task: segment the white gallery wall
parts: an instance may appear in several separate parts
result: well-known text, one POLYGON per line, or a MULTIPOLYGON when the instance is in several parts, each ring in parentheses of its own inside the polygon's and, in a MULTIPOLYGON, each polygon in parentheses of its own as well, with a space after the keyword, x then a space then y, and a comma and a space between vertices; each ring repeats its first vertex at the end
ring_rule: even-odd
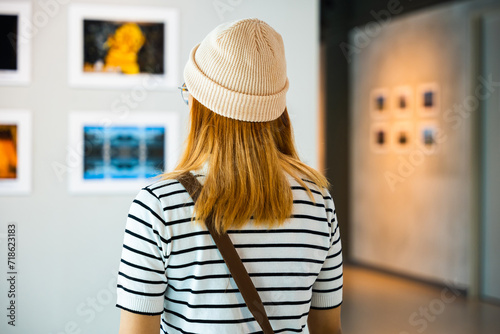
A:
POLYGON ((377 30, 377 20, 366 26, 353 30, 350 36, 350 45, 355 46, 350 71, 352 189, 350 204, 352 219, 351 243, 353 261, 442 284, 456 284, 463 288, 474 288, 478 284, 479 250, 480 239, 477 232, 480 228, 478 160, 480 155, 476 146, 479 136, 477 125, 482 94, 488 89, 499 89, 488 84, 487 75, 479 80, 474 64, 481 66, 482 59, 476 59, 480 37, 475 35, 473 20, 499 5, 498 1, 473 1, 442 5, 396 18, 384 16, 387 21, 377 30), (378 89, 386 90, 389 105, 386 118, 370 110, 371 94, 378 89), (406 116, 397 113, 395 97, 397 89, 402 86, 410 87, 413 100, 409 100, 409 111, 406 116), (422 100, 420 89, 425 84, 435 92, 435 112, 428 113, 420 111, 422 100), (422 145, 422 124, 433 124, 438 129, 433 146, 422 145), (374 127, 386 128, 386 147, 382 148, 375 143, 374 127), (406 145, 399 145, 396 139, 401 129, 407 132, 406 145), (408 128, 401 127, 401 123, 406 123, 408 128))
MULTIPOLYGON (((106 89, 70 88, 68 84, 68 41, 71 35, 68 22, 68 8, 74 1, 60 0, 31 1, 33 17, 41 21, 32 21, 35 30, 31 39, 31 82, 25 86, 0 86, 0 109, 32 111, 32 175, 31 192, 26 196, 0 196, 0 254, 3 264, 6 257, 6 242, 7 225, 13 222, 17 224, 17 301, 16 327, 9 326, 6 320, 7 280, 0 279, 1 310, 0 333, 44 333, 48 334, 75 333, 117 333, 120 312, 114 307, 116 277, 120 256, 125 219, 135 192, 116 195, 73 195, 68 192, 68 170, 74 167, 73 161, 76 148, 68 145, 68 116, 71 111, 109 111, 123 94, 132 94, 131 89, 106 89)), ((192 47, 221 22, 250 17, 257 17, 267 22, 283 35, 285 45, 290 83, 288 97, 288 108, 294 126, 297 146, 304 161, 316 167, 318 158, 317 141, 319 18, 319 1, 303 0, 183 0, 119 0, 89 1, 81 0, 77 3, 170 7, 178 9, 180 14, 180 48, 178 52, 180 74, 192 47)), ((140 115, 141 111, 168 111, 177 114, 180 120, 180 143, 186 134, 188 111, 177 89, 147 91, 146 97, 128 106, 131 115, 140 115)), ((3 278, 7 270, 2 263, 0 267, 3 278)), ((182 85, 183 79, 179 74, 178 83, 182 85)))

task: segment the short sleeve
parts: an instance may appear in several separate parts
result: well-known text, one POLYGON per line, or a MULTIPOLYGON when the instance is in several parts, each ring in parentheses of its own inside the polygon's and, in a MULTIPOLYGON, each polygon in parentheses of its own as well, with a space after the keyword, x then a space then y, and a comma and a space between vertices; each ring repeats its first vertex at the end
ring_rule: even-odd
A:
POLYGON ((164 295, 167 284, 165 271, 166 265, 166 257, 162 249, 166 243, 161 232, 165 224, 163 216, 163 209, 159 200, 154 194, 147 189, 142 189, 131 205, 126 224, 122 253, 117 282, 117 307, 136 313, 142 314, 157 315, 163 312, 164 295))
POLYGON ((325 207, 330 229, 330 247, 320 272, 313 286, 311 308, 316 309, 329 309, 337 307, 342 304, 343 280, 343 270, 342 249, 339 228, 334 203, 330 195, 328 194, 324 197, 325 201, 325 207))

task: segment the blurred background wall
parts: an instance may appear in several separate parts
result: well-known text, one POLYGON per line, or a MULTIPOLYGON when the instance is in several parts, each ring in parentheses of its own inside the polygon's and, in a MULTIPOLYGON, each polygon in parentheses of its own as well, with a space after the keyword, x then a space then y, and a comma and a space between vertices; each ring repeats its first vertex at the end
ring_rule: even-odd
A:
POLYGON ((498 207, 500 186, 493 175, 498 172, 498 138, 492 128, 498 126, 499 93, 494 84, 486 84, 488 76, 497 83, 500 79, 498 68, 498 45, 493 36, 498 36, 499 1, 327 1, 322 1, 322 63, 325 70, 324 103, 326 123, 326 173, 333 181, 332 191, 335 198, 343 235, 344 252, 347 261, 438 284, 452 281, 466 290, 470 296, 479 295, 485 298, 499 298, 498 287, 500 268, 495 256, 499 252, 493 239, 500 235, 498 207), (436 86, 439 102, 438 113, 430 117, 419 112, 419 88, 429 82, 436 86), (439 130, 440 143, 431 154, 419 145, 422 123, 433 123, 439 130), (409 87, 413 99, 409 117, 395 115, 394 93, 402 86, 409 87), (370 102, 378 89, 384 90, 389 104, 387 117, 374 116, 370 102), (381 124, 386 130, 387 148, 381 150, 373 145, 373 128, 381 124), (398 149, 394 134, 402 122, 410 128, 405 150, 398 149), (485 86, 489 86, 491 93, 484 96, 485 86))
MULTIPOLYGON (((17 326, 13 328, 0 320, 0 333, 112 333, 118 331, 119 311, 114 307, 116 276, 120 257, 125 221, 129 206, 136 192, 113 196, 94 195, 78 196, 68 194, 67 169, 54 169, 54 163, 71 168, 71 162, 78 148, 68 146, 68 115, 70 111, 109 111, 122 94, 131 94, 131 90, 93 89, 69 88, 68 83, 68 7, 75 1, 42 0, 31 1, 33 18, 48 17, 44 24, 37 24, 38 29, 32 40, 31 84, 18 87, 0 86, 0 109, 26 109, 31 111, 33 124, 32 191, 28 196, 0 196, 0 233, 5 237, 8 223, 14 222, 18 224, 17 262, 18 266, 17 326)), ((121 6, 156 6, 177 8, 180 12, 180 37, 178 86, 183 83, 182 70, 192 47, 199 42, 220 23, 247 17, 257 17, 267 22, 283 35, 285 45, 290 85, 288 96, 288 108, 294 126, 297 145, 304 160, 317 168, 318 90, 319 50, 319 2, 308 0, 255 0, 227 1, 188 0, 182 1, 166 0, 106 0, 106 4, 121 6)), ((187 132, 187 107, 183 102, 177 89, 165 91, 147 90, 147 97, 129 109, 133 116, 145 111, 173 111, 181 118, 181 143, 187 132)), ((5 311, 8 283, 3 277, 0 281, 0 305, 5 311)), ((6 246, 3 238, 0 254, 2 259, 6 259, 6 246)), ((104 3, 84 0, 77 3, 104 3)))
MULTIPOLYGON (((454 280, 462 284, 469 284, 470 261, 468 257, 470 228, 473 207, 476 203, 471 198, 473 183, 471 176, 473 161, 471 122, 462 122, 461 126, 442 116, 457 103, 461 103, 468 94, 467 87, 470 69, 470 40, 467 35, 468 23, 467 9, 462 5, 447 6, 414 14, 409 17, 395 19, 383 29, 374 41, 366 45, 359 54, 353 55, 350 86, 351 134, 352 155, 351 160, 352 190, 350 200, 352 216, 352 256, 354 260, 434 280, 454 280), (379 121, 371 117, 369 104, 371 90, 382 87, 392 90, 403 85, 411 87, 414 96, 413 109, 407 119, 392 117, 379 121), (428 117, 419 116, 418 84, 435 83, 439 86, 439 115, 428 117), (437 153, 426 153, 426 148, 419 148, 419 122, 436 121, 443 134, 442 142, 437 153), (372 148, 370 127, 376 122, 388 125, 387 140, 388 152, 376 154, 372 148), (396 140, 394 127, 404 122, 411 126, 406 150, 402 153, 395 152, 396 140)), ((353 32, 350 39, 351 43, 362 37, 362 29, 353 32)))

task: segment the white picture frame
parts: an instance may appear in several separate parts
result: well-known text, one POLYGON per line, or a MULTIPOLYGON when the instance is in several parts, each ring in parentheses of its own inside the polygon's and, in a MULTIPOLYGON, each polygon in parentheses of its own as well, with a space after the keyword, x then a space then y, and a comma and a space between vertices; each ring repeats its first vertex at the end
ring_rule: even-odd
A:
MULTIPOLYGON (((179 45, 180 40, 179 29, 179 11, 174 8, 159 7, 88 4, 70 4, 68 11, 68 64, 69 86, 74 87, 114 89, 140 87, 154 90, 175 89, 179 84, 178 75, 180 50, 179 45), (112 53, 113 45, 110 41, 110 36, 114 36, 112 40, 119 42, 117 31, 119 27, 123 27, 128 23, 139 27, 143 38, 143 42, 136 53, 136 61, 130 61, 129 54, 122 54, 118 47, 112 53), (145 66, 141 65, 141 59, 147 59, 149 65, 145 66), (142 57, 140 52, 147 48, 147 56, 142 57), (145 28, 157 31, 148 35, 145 28), (103 55, 104 45, 108 45, 107 54, 103 55), (139 72, 132 74, 123 74, 127 72, 133 73, 134 69, 139 72), (106 35, 111 31, 115 35, 106 35), (151 42, 147 39, 151 36, 151 42)), ((137 33, 137 29, 122 29, 131 33, 137 33)))
POLYGON ((393 98, 392 103, 392 107, 395 118, 411 118, 413 114, 414 106, 414 90, 411 86, 407 85, 401 85, 403 86, 398 86, 393 89, 392 98, 393 98))
POLYGON ((391 145, 395 153, 407 153, 411 151, 414 147, 414 123, 409 121, 397 121, 392 124, 391 139, 391 145))
POLYGON ((0 162, 0 196, 27 195, 31 193, 32 157, 32 129, 31 112, 26 110, 0 110, 0 156, 4 158, 0 162))
POLYGON ((390 90, 386 88, 374 88, 370 93, 370 99, 369 103, 370 113, 373 119, 380 120, 388 119, 390 116, 390 90))
POLYGON ((8 42, 8 46, 2 50, 4 56, 0 62, 0 85, 5 86, 10 86, 29 85, 31 78, 31 47, 33 34, 30 31, 31 13, 32 11, 31 2, 23 1, 2 1, 0 4, 0 14, 9 18, 11 24, 4 26, 5 31, 0 31, 2 37, 4 42, 8 42), (18 31, 10 31, 15 29, 18 31))
POLYGON ((369 145, 372 152, 378 154, 384 153, 388 153, 390 149, 390 126, 388 122, 373 122, 370 126, 369 141, 369 145))
POLYGON ((426 84, 421 84, 417 87, 416 102, 416 107, 418 110, 419 115, 423 118, 432 117, 438 117, 439 114, 441 98, 439 85, 436 83, 424 83, 426 84))
POLYGON ((435 154, 438 152, 440 141, 440 131, 442 131, 437 120, 424 120, 418 122, 417 127, 417 143, 419 148, 426 154, 435 154))
POLYGON ((71 111, 69 117, 69 146, 72 152, 77 152, 71 156, 72 164, 68 170, 69 184, 69 193, 74 194, 119 194, 128 193, 133 194, 143 187, 155 181, 156 176, 167 170, 172 170, 176 164, 180 153, 179 140, 179 118, 177 113, 164 111, 158 112, 141 112, 122 117, 113 112, 79 111, 71 111), (163 139, 158 139, 151 144, 147 144, 148 139, 158 135, 159 132, 163 139), (163 150, 163 155, 155 156, 159 150, 163 150), (150 165, 155 161, 155 171, 150 165), (160 167, 157 162, 162 162, 160 167))

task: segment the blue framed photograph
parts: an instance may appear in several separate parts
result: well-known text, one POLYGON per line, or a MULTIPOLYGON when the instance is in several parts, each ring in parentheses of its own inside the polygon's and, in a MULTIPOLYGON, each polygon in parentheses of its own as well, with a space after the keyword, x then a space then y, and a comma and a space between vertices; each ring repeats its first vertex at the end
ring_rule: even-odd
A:
POLYGON ((438 119, 434 120, 430 120, 420 121, 418 125, 417 133, 418 137, 418 143, 421 150, 426 154, 434 154, 438 153, 439 145, 443 140, 443 136, 442 129, 439 125, 438 119))
POLYGON ((174 167, 178 157, 178 119, 176 114, 166 112, 148 113, 144 112, 134 116, 130 115, 125 119, 117 119, 110 122, 112 116, 105 113, 85 112, 73 112, 70 116, 70 144, 77 152, 81 152, 77 166, 70 170, 70 191, 74 193, 100 192, 113 193, 129 190, 134 191, 150 182, 167 170, 174 167))
POLYGON ((154 177, 163 172, 166 155, 165 139, 166 127, 136 126, 84 126, 84 141, 83 174, 83 179, 123 179, 146 178, 154 177))

